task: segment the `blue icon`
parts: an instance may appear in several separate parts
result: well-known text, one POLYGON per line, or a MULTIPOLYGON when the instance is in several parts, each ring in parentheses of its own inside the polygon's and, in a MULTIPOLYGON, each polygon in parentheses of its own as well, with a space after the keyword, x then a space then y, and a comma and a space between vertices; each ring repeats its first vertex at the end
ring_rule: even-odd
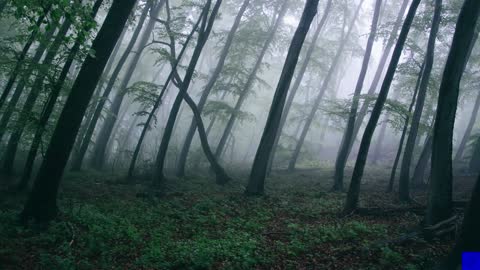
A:
POLYGON ((480 270, 480 252, 464 252, 462 255, 462 270, 480 270))

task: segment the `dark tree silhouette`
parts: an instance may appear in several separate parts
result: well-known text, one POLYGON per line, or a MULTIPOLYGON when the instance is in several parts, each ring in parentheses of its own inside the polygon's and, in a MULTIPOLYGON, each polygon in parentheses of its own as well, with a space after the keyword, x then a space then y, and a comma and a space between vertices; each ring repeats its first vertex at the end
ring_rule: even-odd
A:
POLYGON ((53 219, 58 214, 57 203, 57 195, 59 186, 68 157, 73 147, 77 133, 91 97, 101 76, 103 70, 127 21, 129 15, 136 1, 134 0, 114 0, 105 20, 95 39, 92 44, 92 48, 95 52, 95 56, 88 55, 74 83, 51 139, 50 143, 31 192, 20 217, 25 221, 31 219, 41 222, 53 219))
POLYGON ((288 92, 304 41, 309 30, 314 17, 317 13, 318 5, 319 0, 307 0, 301 19, 292 40, 288 53, 275 93, 266 124, 260 143, 256 153, 248 184, 245 193, 248 195, 262 195, 264 192, 264 185, 266 174, 268 164, 274 141, 277 135, 278 129, 288 92))

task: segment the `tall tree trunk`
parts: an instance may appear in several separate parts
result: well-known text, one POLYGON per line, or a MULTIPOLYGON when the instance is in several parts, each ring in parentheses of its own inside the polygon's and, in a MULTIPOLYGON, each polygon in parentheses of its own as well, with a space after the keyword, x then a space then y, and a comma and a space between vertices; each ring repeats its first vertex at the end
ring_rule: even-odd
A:
MULTIPOLYGON (((58 98, 67 78, 70 69, 80 49, 86 38, 85 36, 81 35, 76 38, 76 39, 74 44, 67 57, 67 59, 61 71, 59 76, 50 93, 39 120, 37 128, 28 153, 21 180, 16 188, 20 191, 24 190, 28 185, 33 169, 35 159, 42 141, 42 137, 47 126, 48 121, 53 111, 58 98)), ((95 18, 104 0, 96 0, 92 8, 91 19, 95 18)), ((87 25, 82 28, 87 33, 91 31, 91 25, 87 25)))
POLYGON ((429 163, 431 159, 433 137, 430 133, 427 138, 419 159, 415 168, 411 183, 415 187, 424 187, 426 183, 425 182, 424 180, 429 163))
MULTIPOLYGON (((10 100, 9 100, 0 120, 0 141, 2 141, 4 135, 5 135, 8 124, 12 118, 16 107, 30 78, 36 69, 36 67, 30 67, 26 72, 21 78, 16 86, 13 94, 10 100)), ((57 28, 53 26, 46 34, 45 38, 45 42, 39 44, 33 57, 31 61, 33 65, 38 65, 40 62, 43 55, 48 47, 51 40, 57 28)))
POLYGON ((318 39, 322 31, 329 16, 332 5, 332 0, 328 0, 323 14, 312 38, 311 43, 306 53, 302 64, 300 68, 287 98, 281 120, 279 124, 279 129, 278 135, 275 139, 267 171, 270 172, 274 161, 280 138, 284 128, 288 115, 293 104, 294 99, 297 92, 303 79, 317 45, 318 39))
POLYGON ((344 169, 347 161, 348 155, 347 147, 353 138, 353 131, 359 104, 360 95, 364 85, 365 79, 367 73, 373 47, 377 31, 380 14, 380 10, 382 5, 382 0, 376 0, 375 7, 370 32, 364 56, 361 70, 357 82, 353 97, 346 129, 344 136, 346 143, 342 144, 337 156, 335 168, 334 185, 332 190, 337 191, 343 191, 343 187, 344 169))
POLYGON ((465 213, 463 222, 461 227, 461 231, 456 243, 453 249, 448 257, 444 266, 444 269, 450 270, 451 269, 458 269, 458 266, 460 266, 462 258, 462 254, 465 252, 480 252, 480 231, 477 229, 480 228, 480 215, 478 215, 480 208, 480 175, 475 185, 469 205, 465 213))
POLYGON ((164 182, 165 178, 164 174, 165 160, 172 133, 180 108, 182 102, 186 95, 193 77, 196 66, 205 44, 209 36, 222 1, 223 0, 217 0, 214 7, 209 16, 209 12, 211 4, 211 0, 208 0, 202 15, 203 19, 198 38, 197 43, 182 83, 180 85, 178 94, 175 100, 169 115, 160 146, 155 163, 153 178, 153 183, 158 186, 161 186, 164 182))
MULTIPOLYGON (((15 126, 14 130, 9 139, 5 153, 2 167, 2 171, 7 175, 12 175, 15 157, 20 140, 28 121, 29 116, 33 110, 38 97, 42 90, 44 81, 46 74, 39 72, 28 95, 20 114, 17 124, 15 126)), ((56 57, 61 46, 73 22, 67 18, 61 27, 49 49, 42 63, 45 68, 51 66, 56 57)))
POLYGON ((411 102, 409 106, 408 113, 405 118, 404 125, 398 147, 393 166, 392 167, 389 183, 387 190, 387 194, 388 193, 392 192, 398 166, 403 150, 404 143, 409 126, 410 122, 410 117, 414 107, 416 100, 424 68, 425 62, 424 62, 417 77, 417 79, 414 91, 411 102))
POLYGON ((95 128, 110 94, 117 80, 120 73, 133 49, 138 37, 140 34, 145 20, 151 7, 152 0, 148 1, 143 10, 138 23, 127 47, 118 62, 100 99, 96 107, 92 120, 89 122, 87 130, 84 138, 79 138, 82 142, 78 152, 73 157, 71 170, 77 171, 81 169, 84 158, 89 146, 92 139, 95 128))
POLYGON ((469 139, 477 118, 480 107, 480 91, 477 96, 476 101, 465 132, 460 143, 454 159, 454 164, 459 164, 462 160, 463 156, 467 143, 469 139))
POLYGON ((133 153, 132 159, 130 163, 128 173, 126 178, 133 181, 134 172, 136 164, 143 142, 153 120, 156 112, 158 108, 161 104, 165 93, 169 87, 171 82, 173 83, 174 77, 178 76, 177 69, 188 46, 203 19, 203 15, 200 15, 196 23, 193 27, 190 33, 187 37, 178 56, 177 57, 172 66, 171 71, 164 84, 161 91, 148 115, 147 119, 143 128, 135 149, 133 153))
MULTIPOLYGON (((362 5, 365 0, 362 0, 358 5, 355 12, 354 16, 351 21, 346 35, 342 36, 341 43, 336 52, 336 54, 327 74, 322 83, 321 87, 312 107, 297 143, 294 151, 288 165, 288 171, 293 171, 299 156, 304 142, 311 125, 319 108, 321 102, 326 91, 329 87, 331 81, 339 63, 344 50, 346 44, 347 44, 354 27, 355 23, 357 19, 362 5)), ((378 21, 378 11, 376 15, 378 21)))
MULTIPOLYGON (((401 7, 395 23, 382 55, 375 74, 370 87, 367 93, 368 97, 374 95, 381 80, 386 64, 394 45, 397 38, 398 32, 402 24, 403 18, 405 14, 406 10, 408 6, 409 0, 404 0, 401 7)), ((362 125, 364 119, 368 113, 369 110, 370 100, 365 100, 360 109, 357 115, 353 134, 353 138, 348 149, 348 153, 347 158, 350 153, 354 142, 358 135, 360 129, 362 125)))
MULTIPOLYGON (((205 105, 208 97, 216 82, 219 78, 225 64, 226 59, 230 50, 232 44, 236 33, 240 25, 241 20, 251 0, 244 0, 244 1, 239 11, 236 16, 234 23, 231 28, 228 35, 224 46, 220 54, 218 62, 215 69, 212 74, 206 86, 198 103, 198 109, 201 113, 205 105)), ((185 176, 185 168, 189 151, 197 126, 197 125, 193 118, 188 131, 180 154, 176 173, 179 178, 185 176)))
MULTIPOLYGON (((105 159, 106 148, 116 122, 123 119, 117 117, 124 99, 127 93, 127 89, 129 85, 130 81, 139 62, 143 52, 151 36, 155 26, 156 16, 154 15, 148 22, 137 46, 137 50, 128 66, 117 92, 109 109, 109 113, 107 115, 99 134, 94 147, 93 154, 90 165, 94 168, 98 170, 102 169, 105 159)), ((157 15, 167 0, 162 0, 157 5, 153 13, 157 15)), ((141 21, 142 25, 143 21, 141 21)))
POLYGON ((387 97, 405 44, 412 23, 421 0, 413 0, 408 12, 407 16, 404 22, 386 74, 376 102, 371 114, 370 119, 365 129, 353 173, 348 192, 344 212, 346 213, 350 213, 356 210, 358 203, 360 187, 371 141, 387 97))
POLYGON ((277 134, 279 125, 282 115, 288 92, 305 39, 313 20, 317 13, 318 5, 319 0, 307 0, 301 19, 291 42, 286 60, 278 83, 262 137, 256 153, 248 184, 245 193, 248 195, 262 195, 264 192, 264 183, 268 164, 274 141, 277 134))
POLYGON ((410 201, 410 170, 416 141, 426 97, 434 61, 435 51, 435 43, 441 20, 442 6, 442 0, 435 0, 435 9, 425 58, 425 66, 421 81, 417 99, 408 138, 406 144, 401 167, 399 183, 399 200, 405 202, 410 201))
POLYGON ((475 143, 475 146, 473 152, 472 157, 469 164, 469 169, 470 173, 475 174, 479 173, 480 171, 480 139, 479 137, 475 143))
POLYGON ((435 224, 450 217, 452 213, 452 149, 453 131, 458 100, 459 86, 464 70, 468 61, 468 51, 464 48, 469 48, 474 39, 475 29, 480 11, 480 1, 472 0, 466 0, 461 9, 451 47, 444 71, 439 93, 439 97, 433 137, 431 179, 429 197, 425 222, 427 226, 435 224))
POLYGON ((92 50, 95 51, 95 56, 88 56, 83 64, 78 76, 73 85, 70 93, 52 136, 50 143, 33 187, 21 215, 22 220, 26 221, 32 219, 41 222, 47 222, 56 217, 58 211, 56 201, 61 178, 83 117, 93 93, 124 26, 125 25, 135 3, 135 0, 114 0, 106 18, 101 28, 92 44, 92 50))
POLYGON ((215 151, 215 157, 220 158, 226 144, 227 140, 231 133, 236 120, 237 116, 240 112, 243 104, 249 95, 257 77, 257 74, 260 69, 261 65, 266 54, 279 28, 288 9, 288 0, 285 0, 282 5, 279 12, 275 22, 269 30, 268 36, 256 61, 254 67, 250 73, 246 83, 237 101, 223 132, 215 151))
POLYGON ((18 59, 11 73, 0 98, 0 110, 3 106, 8 96, 11 91, 24 63, 23 62, 27 56, 28 52, 36 39, 40 29, 45 19, 51 8, 51 3, 49 6, 44 9, 42 14, 38 18, 28 39, 18 57, 18 59))
POLYGON ((371 154, 370 158, 371 162, 373 165, 377 165, 377 164, 384 149, 383 146, 388 126, 389 117, 390 117, 387 113, 383 118, 382 125, 381 125, 379 134, 376 140, 376 144, 372 154, 371 154))

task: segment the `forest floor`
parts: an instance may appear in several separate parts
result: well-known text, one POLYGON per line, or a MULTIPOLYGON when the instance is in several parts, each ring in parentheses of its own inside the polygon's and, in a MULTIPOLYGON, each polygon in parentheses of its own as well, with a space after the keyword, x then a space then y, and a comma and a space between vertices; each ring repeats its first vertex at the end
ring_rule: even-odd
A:
MULTIPOLYGON (((440 239, 429 242, 416 238, 406 241, 391 241, 416 229, 422 218, 422 214, 415 211, 405 211, 340 216, 345 194, 328 192, 333 174, 331 170, 306 170, 291 174, 274 174, 267 182, 267 197, 246 198, 243 194, 244 181, 237 180, 222 187, 216 186, 209 178, 193 177, 173 181, 168 187, 169 193, 161 198, 138 196, 146 188, 139 184, 134 186, 121 184, 116 176, 95 173, 69 174, 65 177, 59 199, 61 216, 46 228, 33 225, 26 227, 17 224, 17 217, 26 195, 16 196, 0 190, 0 269, 426 269, 447 254, 453 244, 453 238, 440 239)), ((361 207, 393 209, 412 207, 396 202, 394 194, 385 194, 387 172, 377 169, 370 172, 362 189, 361 207)), ((462 199, 469 197, 466 191, 473 184, 473 179, 463 178, 456 189, 456 197, 462 199)), ((425 194, 419 193, 414 196, 417 202, 425 202, 425 194)))

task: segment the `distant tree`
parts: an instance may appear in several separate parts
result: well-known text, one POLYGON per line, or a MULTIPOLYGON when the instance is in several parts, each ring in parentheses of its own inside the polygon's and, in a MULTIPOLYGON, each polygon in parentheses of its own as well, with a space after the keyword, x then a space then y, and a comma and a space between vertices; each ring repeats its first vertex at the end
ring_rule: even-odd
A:
MULTIPOLYGON (((201 113, 212 90, 220 75, 225 65, 226 59, 228 55, 236 34, 241 22, 241 20, 247 8, 250 3, 250 0, 244 0, 242 5, 239 11, 236 16, 233 24, 230 30, 226 39, 225 44, 220 54, 217 64, 204 89, 201 97, 198 103, 198 108, 201 113)), ((193 118, 189 128, 180 154, 176 173, 179 178, 185 176, 185 170, 187 159, 188 154, 197 126, 196 122, 193 118)))
POLYGON ((292 80, 302 47, 314 17, 317 13, 318 5, 319 0, 307 0, 304 10, 297 29, 293 37, 288 53, 275 93, 265 128, 258 148, 255 157, 248 184, 245 193, 248 195, 262 195, 264 192, 264 185, 268 164, 274 141, 277 135, 279 125, 290 85, 292 80))
POLYGON ((334 185, 332 189, 335 191, 342 191, 343 189, 344 168, 348 157, 348 146, 350 145, 353 138, 353 131, 356 119, 356 116, 359 104, 359 100, 367 72, 374 43, 377 32, 378 23, 382 4, 382 0, 377 0, 375 4, 373 19, 372 18, 371 28, 363 60, 362 66, 353 95, 352 106, 351 106, 346 129, 343 140, 346 141, 341 146, 336 161, 335 170, 334 185))
POLYGON ((470 138, 474 125, 475 125, 478 114, 480 107, 480 91, 476 99, 466 130, 458 147, 458 149, 455 155, 454 161, 454 165, 460 163, 463 157, 468 141, 470 138))
POLYGON ((452 151, 453 131, 458 100, 459 86, 465 68, 468 61, 469 52, 464 48, 469 48, 474 40, 475 30, 480 12, 480 1, 472 0, 465 0, 457 22, 454 36, 444 71, 439 93, 436 118, 433 134, 431 178, 429 196, 425 222, 426 226, 432 225, 449 218, 452 213, 452 151))
POLYGON ((421 0, 414 0, 411 4, 398 39, 386 74, 376 102, 371 114, 370 118, 364 133, 355 165, 347 196, 344 212, 346 213, 350 213, 356 210, 358 204, 360 188, 361 183, 371 141, 379 119, 390 89, 403 49, 406 40, 411 26, 416 14, 416 12, 421 0))
POLYGON ((93 134, 98 121, 103 111, 104 107, 117 80, 133 49, 138 37, 141 33, 143 26, 153 2, 153 0, 150 0, 145 3, 137 25, 127 46, 124 52, 121 56, 109 80, 100 100, 96 106, 94 114, 91 120, 88 124, 87 130, 84 136, 84 138, 80 138, 82 142, 79 151, 73 156, 72 163, 72 170, 76 171, 81 169, 83 161, 89 145, 92 140, 93 134))
POLYGON ((469 163, 469 170, 472 174, 476 174, 480 172, 480 135, 475 141, 473 144, 474 148, 473 146, 472 156, 469 163))
POLYGON ((57 203, 57 197, 60 181, 70 153, 73 147, 77 133, 91 97, 101 76, 103 70, 127 21, 129 15, 135 3, 135 0, 114 0, 111 6, 103 24, 92 44, 92 48, 95 52, 95 56, 89 55, 86 59, 73 86, 57 124, 35 182, 21 215, 22 220, 26 221, 32 219, 41 222, 45 222, 55 218, 58 212, 57 203))
POLYGON ((399 200, 405 202, 410 201, 410 182, 411 178, 410 171, 415 145, 417 140, 417 136, 424 107, 425 101, 434 63, 435 49, 435 45, 439 28, 440 27, 442 11, 442 0, 435 0, 435 9, 429 38, 426 52, 422 77, 418 91, 418 95, 413 116, 412 117, 412 121, 404 152, 400 174, 399 185, 399 200))

